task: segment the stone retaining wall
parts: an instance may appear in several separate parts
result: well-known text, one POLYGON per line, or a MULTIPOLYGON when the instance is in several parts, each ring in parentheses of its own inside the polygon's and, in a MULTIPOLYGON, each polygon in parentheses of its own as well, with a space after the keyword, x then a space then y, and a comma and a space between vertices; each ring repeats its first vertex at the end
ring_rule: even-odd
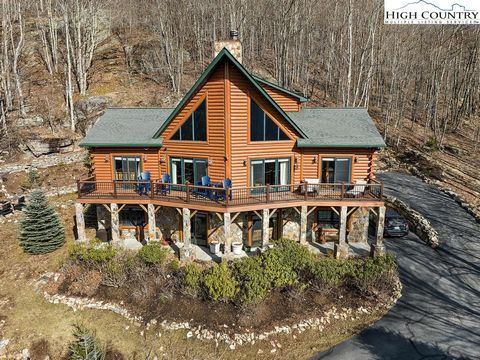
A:
POLYGON ((428 245, 434 248, 438 247, 439 243, 438 234, 429 221, 421 214, 415 210, 414 210, 404 202, 392 196, 385 195, 385 203, 387 207, 391 207, 399 213, 408 220, 413 227, 412 231, 422 240, 428 245))

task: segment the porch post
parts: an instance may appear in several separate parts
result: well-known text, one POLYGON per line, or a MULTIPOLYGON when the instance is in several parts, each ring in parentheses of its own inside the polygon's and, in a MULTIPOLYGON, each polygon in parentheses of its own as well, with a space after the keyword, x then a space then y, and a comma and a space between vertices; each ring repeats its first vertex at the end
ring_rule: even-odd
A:
POLYGON ((270 210, 268 209, 263 209, 262 214, 262 247, 266 247, 269 243, 269 224, 270 210))
POLYGON ((306 206, 301 206, 300 221, 300 243, 304 245, 307 243, 307 215, 308 207, 306 206))
POLYGON ((224 226, 224 234, 225 238, 224 245, 224 254, 227 255, 231 253, 232 242, 231 229, 231 214, 229 213, 225 213, 223 214, 224 226))
POLYGON ((110 207, 111 219, 112 244, 119 246, 121 245, 121 240, 119 226, 119 215, 118 204, 114 203, 111 203, 110 207))
POLYGON ((148 214, 148 241, 158 241, 156 234, 156 225, 155 208, 154 204, 148 204, 147 210, 148 214))
POLYGON ((182 208, 182 214, 183 222, 182 220, 183 228, 183 232, 182 230, 183 238, 183 246, 180 250, 180 260, 185 260, 191 257, 192 253, 191 240, 191 222, 190 209, 186 208, 182 208))
POLYGON ((335 258, 347 258, 348 256, 348 246, 346 243, 346 234, 347 212, 347 206, 341 206, 340 217, 339 240, 337 245, 337 242, 334 246, 334 254, 335 258))
POLYGON ((383 243, 384 224, 385 220, 385 213, 386 209, 385 206, 380 206, 382 207, 378 207, 378 212, 376 228, 376 232, 375 243, 371 245, 371 256, 383 256, 385 253, 385 247, 383 243))
POLYGON ((76 202, 75 205, 76 222, 77 236, 77 241, 80 242, 86 242, 87 240, 86 238, 85 227, 84 212, 83 214, 84 207, 82 203, 76 202))

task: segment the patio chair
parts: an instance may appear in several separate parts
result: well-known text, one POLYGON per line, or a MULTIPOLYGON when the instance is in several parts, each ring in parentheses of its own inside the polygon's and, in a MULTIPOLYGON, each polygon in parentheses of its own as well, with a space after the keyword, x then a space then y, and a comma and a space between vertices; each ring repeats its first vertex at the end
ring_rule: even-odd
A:
POLYGON ((169 174, 163 174, 161 178, 161 184, 157 187, 156 192, 163 195, 170 194, 170 188, 171 178, 169 174))
MULTIPOLYGON (((318 193, 319 191, 319 189, 320 179, 316 178, 307 178, 306 177, 305 182, 307 185, 307 193, 318 193)), ((303 188, 301 192, 303 195, 303 190, 304 192, 303 188)))
MULTIPOLYGON (((211 193, 209 189, 200 188, 196 187, 197 188, 194 188, 192 192, 194 195, 207 197, 210 198, 211 193)), ((201 178, 201 180, 196 185, 198 186, 207 187, 211 186, 211 181, 210 176, 206 175, 201 178)))
POLYGON ((145 171, 141 173, 139 181, 140 180, 141 182, 139 188, 141 189, 140 194, 140 195, 145 194, 146 196, 151 189, 150 180, 151 178, 150 171, 145 171))
POLYGON ((356 179, 355 184, 352 189, 346 191, 345 194, 346 197, 363 197, 366 188, 367 182, 366 180, 357 180, 356 179))
MULTIPOLYGON (((231 179, 226 178, 222 180, 222 190, 215 191, 215 200, 226 200, 226 190, 232 188, 232 183, 231 179)), ((230 190, 229 199, 230 200, 232 200, 232 193, 230 190)))

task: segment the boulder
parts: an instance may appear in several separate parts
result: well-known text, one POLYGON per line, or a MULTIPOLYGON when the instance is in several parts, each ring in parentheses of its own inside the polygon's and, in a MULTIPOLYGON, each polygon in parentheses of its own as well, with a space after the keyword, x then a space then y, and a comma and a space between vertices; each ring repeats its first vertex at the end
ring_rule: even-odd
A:
POLYGON ((26 143, 26 148, 36 157, 52 153, 62 153, 69 152, 73 151, 73 142, 71 139, 63 138, 47 138, 45 139, 40 139, 28 140, 26 143))

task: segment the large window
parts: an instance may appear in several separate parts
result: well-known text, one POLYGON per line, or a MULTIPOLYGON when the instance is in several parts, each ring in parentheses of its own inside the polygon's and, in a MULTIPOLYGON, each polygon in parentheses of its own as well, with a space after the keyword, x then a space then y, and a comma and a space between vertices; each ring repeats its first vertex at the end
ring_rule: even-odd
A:
POLYGON ((141 160, 139 156, 114 156, 114 179, 118 181, 136 181, 139 177, 141 173, 141 160))
POLYGON ((339 215, 333 211, 329 209, 321 209, 323 210, 318 210, 317 215, 317 219, 318 227, 324 229, 338 229, 339 227, 339 215))
POLYGON ((251 161, 251 186, 262 186, 267 184, 274 185, 289 185, 290 181, 290 171, 291 173, 290 158, 285 158, 283 159, 260 159, 251 161))
POLYGON ((172 137, 171 140, 196 141, 207 141, 206 101, 207 100, 203 100, 202 102, 190 116, 186 120, 172 137))
POLYGON ((270 141, 289 140, 288 136, 284 133, 266 113, 251 99, 250 116, 250 133, 251 141, 270 141))
POLYGON ((326 157, 322 159, 321 179, 323 183, 339 183, 343 182, 347 183, 350 182, 351 158, 342 158, 326 157))
POLYGON ((144 210, 140 208, 126 207, 119 212, 119 222, 120 226, 129 227, 145 226, 145 214, 144 210))
POLYGON ((197 185, 201 182, 201 178, 207 174, 207 159, 183 158, 171 158, 170 165, 172 182, 175 184, 184 184, 188 181, 189 183, 197 185))

